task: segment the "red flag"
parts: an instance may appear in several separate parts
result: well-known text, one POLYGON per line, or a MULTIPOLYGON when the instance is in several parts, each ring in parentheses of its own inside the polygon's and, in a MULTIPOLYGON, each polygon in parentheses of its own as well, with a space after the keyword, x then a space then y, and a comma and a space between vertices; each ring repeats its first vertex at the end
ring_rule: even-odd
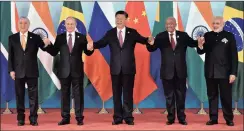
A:
MULTIPOLYGON (((147 50, 145 45, 140 44, 136 44, 135 51, 136 67, 136 71, 134 87, 134 93, 133 95, 134 99, 134 103, 137 104, 143 100, 157 89, 157 87, 150 74, 150 54, 147 50)), ((146 12, 145 7, 143 2, 127 2, 126 7, 126 9, 125 9, 129 16, 127 24, 127 26, 136 29, 142 36, 147 37, 151 35, 146 12)))

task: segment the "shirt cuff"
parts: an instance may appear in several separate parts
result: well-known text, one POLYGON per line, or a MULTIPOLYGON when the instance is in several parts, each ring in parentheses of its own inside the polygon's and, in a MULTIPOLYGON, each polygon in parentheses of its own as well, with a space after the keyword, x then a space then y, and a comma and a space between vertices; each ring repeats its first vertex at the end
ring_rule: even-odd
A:
POLYGON ((203 50, 203 46, 198 46, 200 50, 203 50))

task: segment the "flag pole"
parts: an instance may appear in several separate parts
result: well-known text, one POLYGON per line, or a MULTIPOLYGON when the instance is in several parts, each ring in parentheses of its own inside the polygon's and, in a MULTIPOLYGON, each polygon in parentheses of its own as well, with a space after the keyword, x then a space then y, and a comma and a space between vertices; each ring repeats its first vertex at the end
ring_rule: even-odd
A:
POLYGON ((133 110, 133 114, 142 114, 142 113, 139 109, 138 105, 136 105, 136 107, 134 111, 133 110))
POLYGON ((39 104, 39 107, 37 113, 40 114, 45 114, 47 112, 41 108, 41 104, 39 104))
POLYGON ((235 108, 233 112, 234 115, 241 115, 241 113, 238 109, 238 103, 239 102, 235 101, 235 108))
POLYGON ((72 107, 70 111, 71 115, 72 114, 75 112, 74 109, 74 98, 72 98, 72 107))
POLYGON ((13 113, 9 108, 8 102, 6 102, 6 108, 2 114, 13 114, 13 113))
POLYGON ((201 109, 196 113, 202 115, 207 115, 207 112, 205 111, 203 107, 204 107, 203 102, 201 102, 201 109))
POLYGON ((100 114, 107 114, 110 113, 106 110, 105 106, 105 102, 103 100, 102 105, 102 109, 97 113, 100 114))

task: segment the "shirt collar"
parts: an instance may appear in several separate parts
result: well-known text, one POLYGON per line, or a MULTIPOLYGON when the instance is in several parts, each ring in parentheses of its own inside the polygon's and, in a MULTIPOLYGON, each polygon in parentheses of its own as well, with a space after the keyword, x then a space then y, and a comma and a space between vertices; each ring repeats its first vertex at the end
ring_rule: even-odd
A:
MULTIPOLYGON (((175 29, 173 33, 174 35, 175 37, 176 35, 176 31, 175 29)), ((169 36, 171 33, 172 32, 168 32, 169 36)))
POLYGON ((66 36, 69 37, 69 34, 72 34, 72 37, 75 36, 75 31, 71 32, 72 33, 68 32, 67 31, 66 36))
POLYGON ((23 34, 22 32, 20 32, 20 36, 24 35, 27 39, 28 33, 28 31, 23 34))
POLYGON ((120 30, 124 33, 125 31, 125 26, 122 30, 118 28, 117 29, 118 34, 120 30))

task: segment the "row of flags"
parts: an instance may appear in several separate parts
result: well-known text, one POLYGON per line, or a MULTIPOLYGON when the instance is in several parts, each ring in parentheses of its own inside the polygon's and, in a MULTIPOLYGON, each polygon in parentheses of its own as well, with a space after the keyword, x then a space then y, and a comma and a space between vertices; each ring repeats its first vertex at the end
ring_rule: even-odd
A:
MULTIPOLYGON (((87 35, 88 41, 96 41, 102 38, 107 31, 115 27, 114 9, 112 2, 96 2, 95 1, 89 29, 85 29, 85 19, 80 2, 72 2, 64 1, 62 9, 58 29, 55 31, 50 12, 48 2, 31 2, 28 17, 31 23, 29 31, 40 34, 50 39, 54 43, 56 35, 65 31, 64 21, 66 17, 71 16, 75 17, 77 21, 77 31, 87 35)), ((197 35, 202 35, 206 32, 211 30, 211 23, 213 16, 210 2, 191 2, 187 24, 184 29, 177 1, 176 2, 158 2, 156 17, 154 24, 153 32, 150 31, 147 15, 145 8, 144 2, 127 2, 125 10, 129 15, 127 26, 134 28, 141 34, 146 37, 152 34, 154 36, 164 30, 165 21, 167 17, 174 16, 177 20, 177 30, 186 31, 190 37, 195 39, 197 35)), ((162 83, 160 77, 161 58, 159 49, 151 53, 147 51, 144 45, 137 44, 135 48, 136 64, 137 73, 135 77, 134 94, 134 103, 138 104, 154 92, 159 92, 159 99, 163 99, 163 93, 162 83)), ((1 27, 0 34, 0 42, 1 46, 0 61, 1 71, 0 75, 1 97, 2 100, 8 102, 15 98, 14 87, 14 82, 10 77, 7 71, 8 51, 8 36, 18 31, 17 27, 18 13, 15 2, 0 2, 0 23, 1 27)), ((85 88, 94 87, 104 103, 112 97, 112 86, 109 67, 110 61, 110 55, 109 46, 95 51, 91 56, 82 55, 84 62, 84 70, 85 74, 83 84, 85 88)), ((243 37, 243 2, 227 2, 223 14, 225 20, 229 21, 229 26, 224 28, 233 32, 237 41, 239 62, 237 79, 233 87, 233 97, 236 102, 243 97, 243 37)), ((39 104, 41 104, 55 94, 61 87, 56 74, 56 70, 58 65, 59 55, 52 57, 47 53, 40 50, 38 52, 38 60, 40 76, 39 79, 39 104)), ((204 74, 204 55, 198 55, 195 48, 187 48, 187 59, 188 71, 187 86, 191 88, 201 102, 207 102, 206 84, 204 74)))

